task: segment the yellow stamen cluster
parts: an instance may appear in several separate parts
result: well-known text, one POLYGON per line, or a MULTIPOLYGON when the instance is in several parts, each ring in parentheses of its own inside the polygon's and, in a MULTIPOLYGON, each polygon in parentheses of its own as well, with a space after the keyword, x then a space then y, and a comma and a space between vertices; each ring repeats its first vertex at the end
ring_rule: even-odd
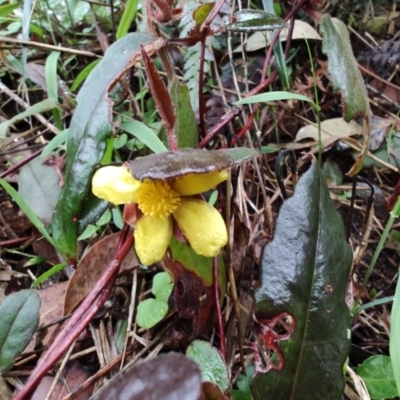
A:
POLYGON ((170 187, 166 181, 154 181, 146 180, 135 192, 135 196, 137 200, 138 206, 144 215, 153 216, 164 219, 176 211, 180 204, 180 196, 170 187))

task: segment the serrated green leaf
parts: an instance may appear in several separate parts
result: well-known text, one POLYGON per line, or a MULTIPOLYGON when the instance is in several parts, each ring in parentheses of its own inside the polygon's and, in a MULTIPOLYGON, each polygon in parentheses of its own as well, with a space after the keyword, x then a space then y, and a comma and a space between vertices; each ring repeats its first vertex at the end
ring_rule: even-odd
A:
POLYGON ((382 355, 375 356, 371 356, 363 362, 357 370, 357 374, 362 378, 366 385, 369 393, 372 399, 385 399, 399 396, 399 394, 394 377, 392 365, 390 357, 382 355))
POLYGON ((15 359, 26 347, 30 342, 37 329, 39 322, 40 299, 35 290, 23 290, 9 295, 3 302, 0 307, 0 372, 4 372, 11 367, 15 359))
POLYGON ((138 325, 142 328, 146 329, 150 329, 163 319, 166 315, 168 311, 168 304, 162 301, 155 299, 150 298, 146 299, 139 304, 137 308, 136 321, 138 325))
MULTIPOLYGON (((282 355, 283 369, 278 371, 274 369, 256 375, 251 382, 251 391, 255 399, 315 400, 315 399, 336 400, 340 398, 344 388, 343 366, 347 357, 350 346, 349 336, 351 319, 349 310, 345 302, 345 296, 352 259, 352 252, 346 240, 344 225, 332 202, 324 177, 316 161, 313 160, 312 164, 296 185, 294 195, 282 205, 277 221, 273 241, 264 248, 261 261, 262 274, 261 279, 262 284, 256 293, 256 317, 267 330, 268 321, 285 313, 290 315, 293 321, 293 333, 285 340, 280 341, 278 345, 282 355)), ((263 345, 268 346, 268 342, 264 341, 263 345)))
POLYGON ((196 362, 200 368, 202 376, 202 380, 214 383, 223 391, 227 390, 229 386, 228 370, 217 349, 212 347, 210 343, 204 341, 196 340, 186 349, 186 356, 196 362))

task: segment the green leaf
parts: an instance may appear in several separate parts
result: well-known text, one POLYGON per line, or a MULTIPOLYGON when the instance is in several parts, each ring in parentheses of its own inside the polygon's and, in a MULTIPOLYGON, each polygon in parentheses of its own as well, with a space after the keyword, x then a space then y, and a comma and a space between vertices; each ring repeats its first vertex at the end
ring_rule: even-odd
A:
POLYGON ((128 0, 125 5, 124 11, 116 33, 116 38, 119 39, 123 38, 127 33, 135 17, 137 9, 138 4, 138 0, 128 0))
POLYGON ((162 301, 156 299, 150 298, 140 302, 137 308, 136 323, 142 328, 146 329, 150 329, 163 319, 166 315, 168 311, 168 304, 162 301))
POLYGON ((125 131, 133 135, 155 153, 160 153, 168 151, 167 147, 161 141, 153 130, 148 127, 143 123, 139 121, 134 120, 134 121, 125 122, 121 124, 121 130, 125 131))
POLYGON ((41 220, 46 225, 50 224, 61 189, 59 184, 60 178, 54 166, 48 164, 41 158, 36 158, 21 168, 19 176, 19 193, 31 209, 41 220))
POLYGON ((136 321, 139 326, 146 329, 150 329, 163 319, 169 310, 168 301, 174 285, 168 272, 162 272, 156 274, 153 279, 152 292, 156 298, 154 299, 146 299, 139 304, 137 311, 136 321))
POLYGON ((249 32, 258 31, 272 30, 287 27, 288 25, 284 20, 276 15, 267 11, 251 9, 243 9, 233 14, 230 18, 225 24, 225 28, 229 31, 249 33, 249 32))
POLYGON ((191 104, 189 90, 186 84, 181 84, 175 77, 170 88, 170 93, 177 115, 176 123, 174 131, 178 141, 178 148, 195 148, 198 144, 199 137, 198 132, 196 118, 191 104))
POLYGON ((72 93, 76 90, 81 83, 85 80, 93 69, 99 64, 101 60, 99 59, 93 61, 84 68, 78 75, 75 79, 70 89, 72 93))
POLYGON ((229 386, 228 370, 217 349, 211 346, 211 344, 204 341, 196 340, 186 349, 186 356, 197 363, 200 368, 202 376, 202 381, 206 381, 214 383, 223 391, 227 390, 229 386))
MULTIPOLYGON (((336 400, 340 398, 344 388, 343 366, 347 357, 350 346, 350 313, 345 301, 345 296, 352 259, 352 252, 346 240, 343 223, 332 202, 323 175, 315 159, 309 169, 301 178, 296 186, 294 195, 282 205, 277 221, 273 241, 264 248, 261 261, 262 274, 261 279, 262 284, 256 293, 256 318, 262 325, 261 329, 268 330, 273 318, 281 318, 282 314, 288 315, 293 333, 284 340, 279 341, 277 345, 282 353, 280 360, 283 366, 282 370, 272 369, 267 373, 258 373, 251 382, 251 390, 255 399, 315 400, 315 399, 336 400)), ((275 351, 275 356, 279 353, 265 340, 263 345, 275 351)), ((264 339, 270 339, 267 332, 264 339)))
POLYGON ((278 91, 274 92, 269 92, 247 97, 239 101, 232 103, 233 105, 250 104, 261 102, 279 101, 284 100, 299 100, 306 101, 312 103, 313 107, 317 107, 317 105, 313 103, 311 99, 306 96, 284 91, 278 91))
POLYGON ((389 347, 394 377, 397 386, 398 394, 400 394, 400 278, 397 281, 395 294, 391 312, 391 323, 390 336, 389 347))
MULTIPOLYGON (((109 90, 126 69, 135 63, 140 57, 140 45, 149 44, 155 40, 152 36, 142 33, 132 33, 119 40, 109 47, 104 57, 87 78, 77 97, 77 105, 70 124, 67 144, 68 152, 65 174, 65 182, 55 210, 52 226, 53 237, 58 249, 67 262, 75 263, 76 257, 78 231, 86 228, 78 223, 81 216, 91 214, 90 208, 83 211, 90 188, 91 177, 95 168, 102 160, 106 147, 107 139, 111 136, 113 129, 111 118, 112 114, 112 103, 108 97, 109 90)), ((108 203, 100 201, 94 204, 93 210, 97 210, 97 206, 108 203)), ((104 206, 98 210, 104 212, 104 206)), ((91 215, 92 219, 95 219, 95 215, 91 215)))
POLYGON ((239 389, 240 390, 231 390, 230 394, 233 400, 253 400, 253 397, 251 393, 250 386, 251 378, 253 377, 254 373, 254 367, 251 365, 247 365, 246 368, 246 375, 239 375, 236 384, 239 389))
MULTIPOLYGON (((177 261, 182 264, 184 268, 195 273, 199 277, 200 277, 205 286, 212 286, 214 281, 213 270, 213 259, 209 257, 205 257, 194 252, 190 245, 184 242, 181 242, 172 237, 170 244, 170 248, 173 261, 177 261)), ((221 254, 218 257, 218 277, 219 287, 221 291, 221 297, 225 294, 226 280, 224 265, 221 254)))
POLYGON ((37 329, 39 322, 40 299, 35 290, 23 290, 9 295, 3 302, 0 307, 0 372, 4 372, 13 365, 14 360, 26 347, 30 342, 37 329))
POLYGON ((31 209, 28 205, 16 190, 4 180, 0 178, 0 185, 2 186, 18 205, 32 223, 51 245, 55 246, 53 241, 42 222, 31 209))
POLYGON ((346 122, 348 122, 357 117, 362 117, 366 122, 364 129, 364 138, 363 147, 354 165, 348 174, 356 174, 361 168, 369 146, 371 123, 371 113, 368 96, 361 73, 359 69, 351 48, 351 44, 346 26, 343 22, 335 18, 331 18, 329 14, 325 14, 320 25, 320 29, 323 35, 323 51, 328 57, 328 71, 331 76, 334 89, 341 92, 343 107, 343 116, 346 122))
POLYGON ((168 272, 160 272, 155 275, 153 279, 152 291, 155 296, 157 300, 164 302, 167 304, 174 285, 168 272))
POLYGON ((392 363, 390 357, 381 355, 372 356, 365 360, 357 370, 357 374, 363 379, 367 387, 369 393, 372 399, 385 399, 399 396, 399 395, 393 373, 392 363))
POLYGON ((52 276, 56 273, 59 272, 66 267, 67 264, 66 263, 62 263, 54 266, 45 272, 41 275, 33 282, 31 287, 34 288, 52 276))
POLYGON ((18 1, 17 3, 13 4, 8 4, 0 5, 0 17, 3 18, 7 16, 13 11, 21 5, 18 1))
POLYGON ((40 157, 43 158, 47 156, 51 153, 58 147, 65 143, 67 139, 69 129, 65 129, 57 134, 43 149, 42 153, 41 153, 40 157))
POLYGON ((25 111, 15 116, 11 119, 0 124, 0 138, 5 138, 8 130, 11 125, 16 123, 22 120, 35 114, 42 113, 58 106, 58 102, 53 99, 49 98, 37 103, 30 107, 25 111))
MULTIPOLYGON (((52 99, 56 102, 58 101, 58 86, 57 65, 58 59, 60 55, 60 52, 53 52, 47 57, 46 62, 45 70, 47 91, 48 97, 52 99)), ((56 124, 57 128, 61 130, 62 126, 60 110, 57 107, 52 110, 53 117, 56 124)))

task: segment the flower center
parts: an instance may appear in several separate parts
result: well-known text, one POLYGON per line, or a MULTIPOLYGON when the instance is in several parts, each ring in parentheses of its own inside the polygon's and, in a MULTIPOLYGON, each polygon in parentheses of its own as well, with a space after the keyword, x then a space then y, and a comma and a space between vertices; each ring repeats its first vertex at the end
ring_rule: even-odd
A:
POLYGON ((180 198, 178 193, 171 189, 167 182, 163 181, 155 181, 145 180, 140 187, 135 193, 139 209, 146 215, 151 216, 155 216, 162 219, 166 218, 178 208, 180 204, 180 198))

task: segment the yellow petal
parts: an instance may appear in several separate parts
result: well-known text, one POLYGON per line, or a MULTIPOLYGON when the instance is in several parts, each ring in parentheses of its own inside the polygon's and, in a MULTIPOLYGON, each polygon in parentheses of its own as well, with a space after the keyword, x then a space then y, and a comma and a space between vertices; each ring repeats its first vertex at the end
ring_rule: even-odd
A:
POLYGON ((180 207, 173 213, 174 217, 194 251, 198 254, 208 257, 216 256, 219 252, 221 247, 225 246, 228 240, 226 227, 223 219, 218 211, 203 200, 188 198, 182 198, 180 207))
POLYGON ((141 182, 133 178, 129 169, 123 166, 106 166, 96 171, 92 179, 92 190, 93 194, 102 199, 104 199, 117 205, 120 204, 125 204, 133 202, 133 192, 140 187, 141 182))
POLYGON ((150 265, 161 260, 167 250, 172 234, 172 222, 170 217, 162 219, 157 217, 144 215, 137 223, 134 234, 135 238, 135 249, 141 262, 146 265, 150 265))
POLYGON ((228 178, 228 170, 224 170, 218 172, 218 171, 206 173, 198 174, 190 174, 186 175, 176 178, 172 186, 173 190, 183 196, 189 196, 202 193, 209 190, 224 181, 228 178))

